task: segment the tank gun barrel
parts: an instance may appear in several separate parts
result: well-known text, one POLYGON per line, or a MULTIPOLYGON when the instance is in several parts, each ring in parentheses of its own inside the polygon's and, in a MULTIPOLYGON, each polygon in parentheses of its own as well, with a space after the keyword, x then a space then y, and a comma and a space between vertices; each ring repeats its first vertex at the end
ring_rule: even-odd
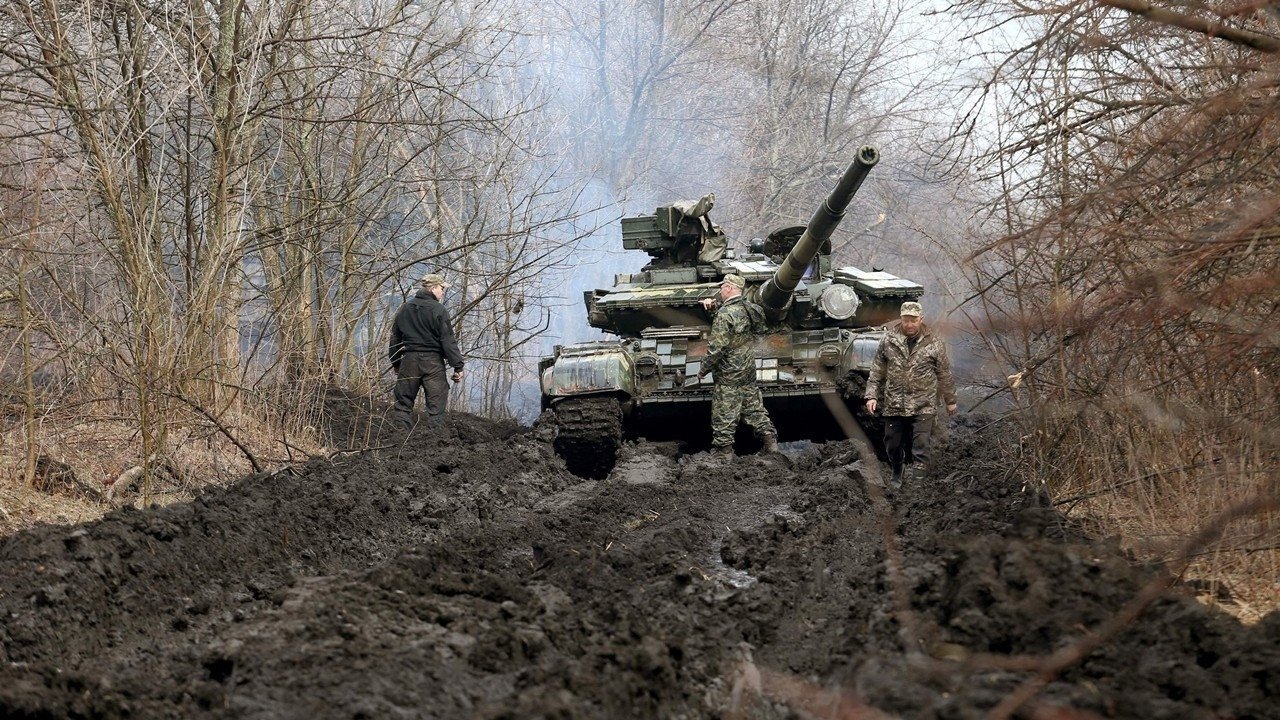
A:
POLYGON ((828 240, 843 217, 844 213, 866 176, 879 159, 878 151, 870 145, 861 147, 836 187, 813 215, 803 234, 793 247, 772 277, 761 289, 760 300, 767 314, 774 320, 780 318, 801 278, 821 248, 828 240))

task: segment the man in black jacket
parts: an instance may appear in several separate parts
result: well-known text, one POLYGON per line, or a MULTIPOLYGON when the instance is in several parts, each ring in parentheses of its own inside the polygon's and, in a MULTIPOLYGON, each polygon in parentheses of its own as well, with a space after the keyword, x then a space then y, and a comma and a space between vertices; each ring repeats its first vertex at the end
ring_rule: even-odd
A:
POLYGON ((458 347, 447 310, 441 303, 447 285, 440 274, 427 274, 421 282, 421 289, 397 311, 391 334, 389 356, 398 378, 394 388, 395 404, 393 418, 396 423, 407 428, 413 425, 412 413, 420 387, 425 393, 425 404, 428 423, 443 420, 449 391, 445 362, 453 367, 452 382, 460 382, 463 377, 463 359, 458 347))

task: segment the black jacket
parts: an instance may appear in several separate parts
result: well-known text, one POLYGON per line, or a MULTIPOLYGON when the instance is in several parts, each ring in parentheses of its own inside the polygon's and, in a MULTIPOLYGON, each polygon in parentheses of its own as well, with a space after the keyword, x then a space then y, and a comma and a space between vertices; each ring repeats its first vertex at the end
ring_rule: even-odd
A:
POLYGON ((419 290, 414 297, 400 307, 395 316, 389 347, 389 356, 393 366, 398 369, 403 354, 417 352, 440 354, 456 370, 462 370, 464 362, 456 341, 448 314, 444 306, 425 290, 419 290))

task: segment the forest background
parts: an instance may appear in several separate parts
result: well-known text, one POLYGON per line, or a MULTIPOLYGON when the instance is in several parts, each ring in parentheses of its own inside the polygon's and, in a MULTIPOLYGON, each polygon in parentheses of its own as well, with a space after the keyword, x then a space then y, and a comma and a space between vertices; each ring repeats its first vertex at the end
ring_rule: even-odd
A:
POLYGON ((454 408, 529 421, 537 410, 535 362, 554 343, 590 339, 580 295, 645 262, 621 250, 616 219, 715 191, 715 217, 738 246, 779 226, 804 223, 860 144, 876 144, 884 156, 834 239, 841 263, 885 269, 925 284, 930 318, 971 363, 977 408, 1011 414, 1022 433, 1009 463, 1039 477, 1060 507, 1157 560, 1219 512, 1238 517, 1188 571, 1247 618, 1274 606, 1280 580, 1277 457, 1280 162, 1280 7, 1271 2, 908 2, 904 0, 564 0, 539 4, 502 0, 229 0, 77 2, 9 0, 0 7, 0 421, 0 524, 15 528, 39 519, 75 520, 102 511, 92 503, 22 493, 65 468, 90 486, 133 472, 150 501, 320 452, 316 415, 326 392, 385 395, 390 379, 385 350, 389 318, 424 273, 442 270, 456 285, 447 298, 472 373, 454 391, 454 408))

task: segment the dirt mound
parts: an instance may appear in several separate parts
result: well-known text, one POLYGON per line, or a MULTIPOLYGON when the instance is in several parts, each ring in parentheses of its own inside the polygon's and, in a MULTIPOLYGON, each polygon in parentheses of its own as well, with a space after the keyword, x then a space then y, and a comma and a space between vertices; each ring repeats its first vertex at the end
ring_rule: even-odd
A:
MULTIPOLYGON (((865 708, 919 718, 980 718, 1029 676, 1024 668, 991 657, 1049 654, 1106 621, 1158 571, 1136 567, 1113 547, 1088 541, 1020 480, 999 475, 999 445, 977 438, 972 424, 956 432, 937 477, 909 485, 887 501, 851 444, 833 442, 792 457, 751 455, 726 462, 642 444, 624 447, 609 478, 586 481, 567 472, 548 444, 521 427, 459 416, 434 432, 384 433, 380 450, 314 462, 296 473, 256 476, 182 506, 121 512, 82 527, 46 527, 0 542, 0 717, 756 717, 837 716, 822 708, 865 708)), ((1117 638, 1048 683, 1024 716, 1058 706, 1107 717, 1280 718, 1280 615, 1249 629, 1174 590, 1117 638)))

